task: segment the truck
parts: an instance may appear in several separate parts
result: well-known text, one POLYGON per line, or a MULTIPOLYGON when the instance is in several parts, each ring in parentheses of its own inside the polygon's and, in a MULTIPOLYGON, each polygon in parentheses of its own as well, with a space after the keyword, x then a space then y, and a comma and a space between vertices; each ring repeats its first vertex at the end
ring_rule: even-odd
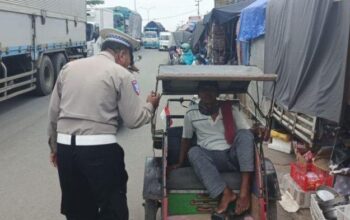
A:
MULTIPOLYGON (((314 152, 323 147, 333 146, 339 140, 350 134, 350 47, 348 10, 350 2, 344 1, 331 2, 328 6, 324 1, 318 1, 313 5, 307 5, 296 1, 290 4, 276 0, 270 0, 266 9, 266 34, 255 39, 245 39, 250 41, 250 65, 257 66, 267 72, 273 72, 278 74, 277 86, 275 91, 271 90, 271 85, 257 83, 250 88, 249 92, 255 99, 255 103, 247 103, 249 111, 258 118, 262 115, 254 111, 256 103, 262 110, 267 110, 272 105, 272 112, 264 111, 263 114, 272 114, 272 128, 292 135, 294 139, 302 143, 314 152), (327 15, 317 10, 310 14, 299 14, 300 10, 308 11, 316 7, 320 8, 326 6, 330 8, 327 15), (323 39, 321 43, 314 45, 314 40, 305 42, 299 39, 306 39, 312 35, 312 39, 323 39), (280 13, 289 16, 288 19, 275 16, 280 13), (271 103, 270 98, 272 93, 276 93, 275 100, 271 103), (314 22, 324 20, 321 26, 314 22), (278 33, 293 33, 293 35, 284 35, 278 33), (338 23, 330 28, 327 24, 338 23), (283 24, 278 22, 282 19, 285 19, 283 24), (298 16, 298 19, 289 19, 298 16), (314 56, 308 55, 314 52, 314 56)), ((245 14, 243 9, 241 17, 258 17, 245 14)), ((257 9, 248 11, 252 13, 259 13, 257 9)), ((241 30, 245 27, 241 25, 241 30)))
POLYGON ((156 32, 158 37, 159 37, 160 32, 165 32, 166 30, 162 24, 159 22, 151 21, 145 25, 144 29, 144 33, 151 31, 152 31, 156 32))
POLYGON ((145 49, 150 48, 158 49, 159 47, 159 42, 158 33, 155 31, 145 31, 143 35, 143 40, 142 38, 143 44, 143 45, 145 49))
POLYGON ((96 42, 99 36, 100 29, 101 30, 105 28, 114 28, 114 25, 113 10, 105 8, 89 8, 91 9, 87 9, 87 25, 86 30, 87 52, 87 56, 91 56, 95 54, 95 53, 99 51, 99 46, 96 42))
POLYGON ((48 0, 44 1, 38 0, 25 1, 9 0, 0 0, 0 25, 2 29, 0 36, 0 102, 22 94, 34 91, 38 95, 44 96, 50 94, 54 86, 55 81, 61 69, 69 60, 81 58, 86 56, 86 0, 48 0))
POLYGON ((160 32, 159 41, 159 49, 160 51, 164 50, 168 50, 170 46, 169 47, 171 36, 172 35, 171 32, 160 32))
POLYGON ((131 36, 136 39, 141 40, 142 24, 142 18, 140 14, 125 7, 121 7, 119 6, 113 8, 114 14, 114 28, 119 30, 131 36))

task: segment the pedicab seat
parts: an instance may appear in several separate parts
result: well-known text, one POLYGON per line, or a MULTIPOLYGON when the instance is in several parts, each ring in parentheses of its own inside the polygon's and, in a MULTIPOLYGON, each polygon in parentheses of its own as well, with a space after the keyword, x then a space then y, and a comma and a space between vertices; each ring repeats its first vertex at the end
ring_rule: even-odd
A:
MULTIPOLYGON (((193 167, 183 167, 175 170, 170 173, 167 180, 167 189, 172 190, 206 190, 202 183, 199 180, 195 174, 192 168, 193 167)), ((234 190, 239 190, 240 188, 241 176, 239 172, 224 172, 226 173, 221 173, 221 175, 229 187, 234 190)))
MULTIPOLYGON (((193 169, 190 165, 188 161, 186 161, 183 167, 177 169, 170 172, 167 179, 167 190, 205 190, 205 188, 195 174, 193 169)), ((179 158, 181 138, 182 138, 182 127, 172 127, 167 130, 168 158, 167 156, 168 165, 172 165, 177 163, 179 158)), ((241 180, 241 176, 239 172, 225 172, 220 174, 221 175, 229 187, 234 190, 239 190, 241 180)), ((192 145, 196 145, 194 138, 192 144, 192 145)))

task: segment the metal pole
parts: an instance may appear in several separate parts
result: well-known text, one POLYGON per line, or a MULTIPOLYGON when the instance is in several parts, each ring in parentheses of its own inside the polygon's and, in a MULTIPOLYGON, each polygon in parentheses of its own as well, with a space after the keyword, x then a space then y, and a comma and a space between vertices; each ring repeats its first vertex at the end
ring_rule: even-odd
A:
POLYGON ((144 7, 140 7, 140 9, 143 9, 147 11, 147 22, 151 21, 150 20, 149 14, 151 9, 154 9, 156 7, 147 7, 149 8, 144 7))
POLYGON ((135 12, 137 12, 136 1, 137 0, 134 0, 134 8, 135 12))
POLYGON ((203 0, 195 0, 196 4, 195 6, 197 6, 197 15, 200 16, 200 2, 203 0))

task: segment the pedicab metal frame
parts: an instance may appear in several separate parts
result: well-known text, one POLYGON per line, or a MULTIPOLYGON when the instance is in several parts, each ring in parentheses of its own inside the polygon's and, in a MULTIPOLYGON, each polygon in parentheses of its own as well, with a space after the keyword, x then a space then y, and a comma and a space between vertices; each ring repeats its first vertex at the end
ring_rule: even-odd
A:
MULTIPOLYGON (((238 94, 247 93, 248 87, 251 81, 268 81, 272 82, 273 88, 273 94, 272 99, 273 101, 277 74, 264 74, 257 67, 247 66, 229 66, 209 65, 203 66, 161 65, 159 67, 155 91, 159 91, 159 82, 162 82, 162 95, 192 95, 197 94, 197 86, 199 81, 217 81, 219 86, 219 90, 221 94, 238 94)), ((166 180, 167 182, 167 147, 166 132, 162 130, 156 130, 156 113, 151 124, 151 129, 154 149, 162 149, 162 158, 158 158, 158 160, 146 159, 146 164, 143 195, 145 200, 161 201, 161 203, 153 204, 153 206, 161 206, 161 210, 162 220, 168 219, 168 204, 166 180), (149 187, 150 183, 154 183, 154 177, 162 182, 154 187, 149 187), (161 169, 155 169, 152 171, 147 171, 147 167, 158 167, 161 166, 161 169)), ((265 220, 267 219, 276 220, 276 201, 280 199, 279 187, 276 172, 271 161, 264 157, 263 146, 262 144, 264 136, 256 140, 255 174, 258 181, 258 199, 260 210, 260 220, 265 220), (274 201, 274 207, 269 207, 270 201, 274 201), (274 209, 273 214, 269 213, 269 208, 274 209)), ((269 113, 264 117, 268 118, 264 134, 269 134, 271 129, 271 124, 273 103, 271 102, 269 113)), ((167 116, 166 125, 168 129, 171 118, 179 118, 180 116, 167 116)), ((255 106, 261 115, 262 113, 254 99, 250 96, 255 106)), ((154 219, 147 217, 147 210, 150 204, 146 202, 145 206, 146 212, 146 220, 154 219)), ((181 101, 181 99, 169 99, 168 101, 181 101)))

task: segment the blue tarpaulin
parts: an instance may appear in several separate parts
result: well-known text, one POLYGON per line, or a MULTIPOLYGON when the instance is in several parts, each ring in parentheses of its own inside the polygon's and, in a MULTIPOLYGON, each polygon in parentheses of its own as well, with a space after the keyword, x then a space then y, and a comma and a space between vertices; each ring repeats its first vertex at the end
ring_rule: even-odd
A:
POLYGON ((238 37, 239 41, 248 41, 259 37, 265 34, 266 8, 269 0, 257 0, 257 1, 251 4, 247 7, 245 8, 241 11, 240 26, 240 30, 239 35, 238 37))

